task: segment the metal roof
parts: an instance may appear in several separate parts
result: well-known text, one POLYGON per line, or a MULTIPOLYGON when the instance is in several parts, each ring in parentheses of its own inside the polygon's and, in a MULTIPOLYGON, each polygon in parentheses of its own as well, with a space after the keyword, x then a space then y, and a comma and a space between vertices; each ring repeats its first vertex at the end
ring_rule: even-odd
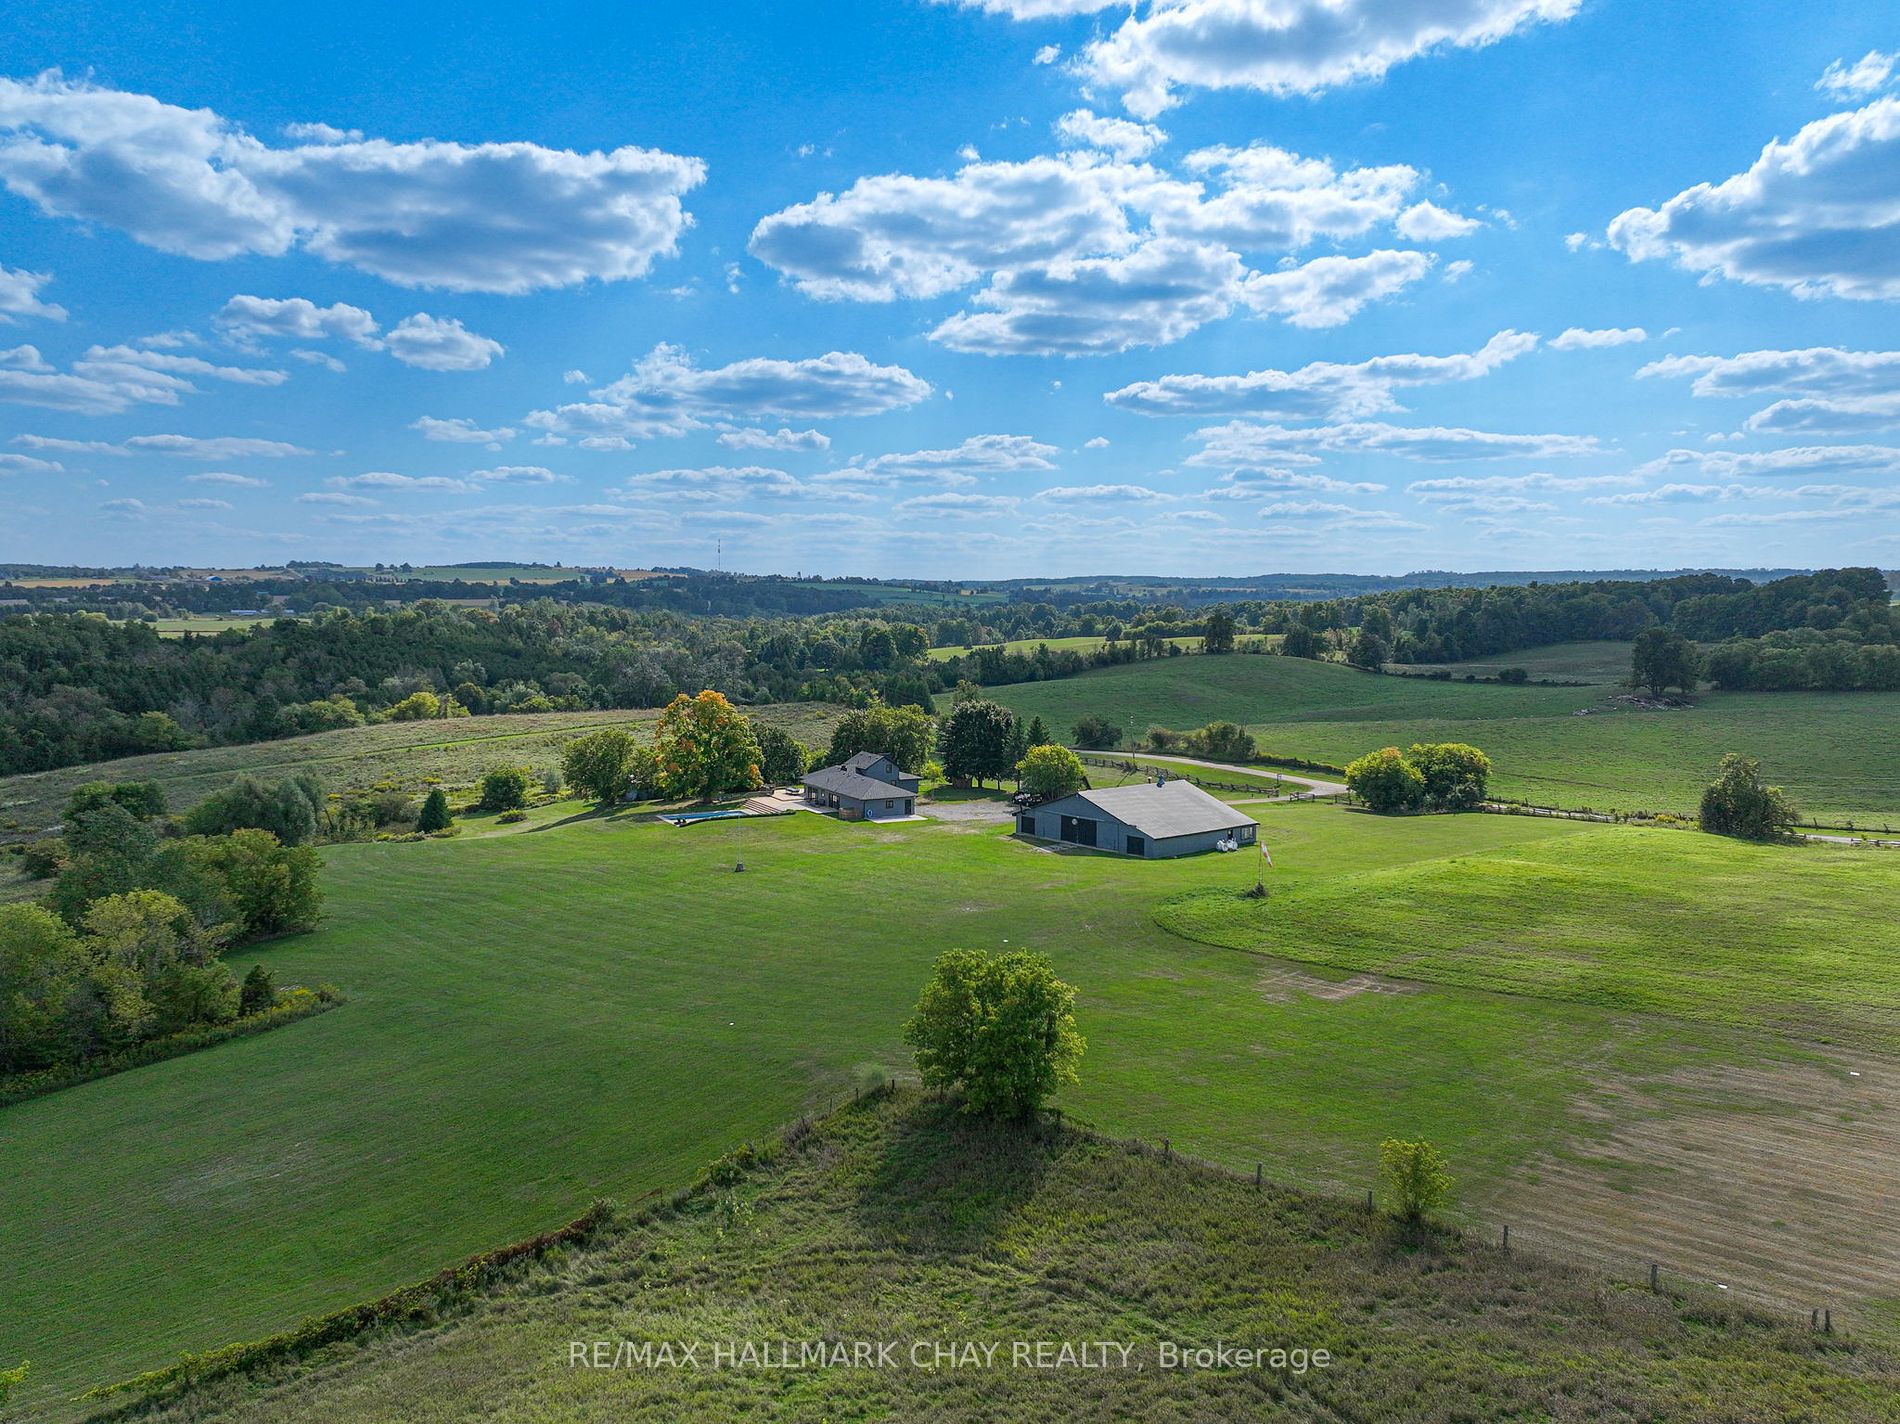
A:
POLYGON ((817 769, 803 776, 803 784, 822 790, 860 800, 887 798, 914 797, 916 793, 897 784, 866 776, 841 766, 817 769))
MULTIPOLYGON (((1083 791, 1068 799, 1084 801, 1154 841, 1258 824, 1255 820, 1184 779, 1172 779, 1161 785, 1146 781, 1119 787, 1083 791)), ((1052 809, 1065 803, 1057 801, 1042 809, 1052 809)))

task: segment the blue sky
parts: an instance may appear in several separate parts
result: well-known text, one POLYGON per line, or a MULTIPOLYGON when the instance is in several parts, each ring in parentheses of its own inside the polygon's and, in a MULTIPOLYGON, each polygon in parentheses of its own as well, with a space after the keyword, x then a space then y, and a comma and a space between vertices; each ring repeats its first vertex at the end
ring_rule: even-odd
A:
POLYGON ((887 0, 822 5, 37 5, 0 20, 0 560, 50 562, 450 561, 503 558, 711 566, 886 575, 1900 564, 1900 22, 1889 3, 1670 5, 1614 0, 887 0))

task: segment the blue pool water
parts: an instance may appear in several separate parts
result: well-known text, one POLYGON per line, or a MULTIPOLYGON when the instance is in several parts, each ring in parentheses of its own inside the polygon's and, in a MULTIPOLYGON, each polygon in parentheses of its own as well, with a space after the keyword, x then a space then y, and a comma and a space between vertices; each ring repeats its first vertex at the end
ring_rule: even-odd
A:
POLYGON ((739 818, 748 815, 746 811, 729 809, 711 811, 682 813, 665 816, 661 818, 675 825, 682 825, 694 822, 718 819, 739 818))

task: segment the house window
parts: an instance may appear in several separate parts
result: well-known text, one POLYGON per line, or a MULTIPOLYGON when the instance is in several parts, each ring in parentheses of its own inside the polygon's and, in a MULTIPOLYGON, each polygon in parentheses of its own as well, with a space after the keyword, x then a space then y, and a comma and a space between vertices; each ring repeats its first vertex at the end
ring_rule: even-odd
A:
POLYGON ((1030 814, 1023 814, 1018 816, 1018 834, 1034 836, 1036 828, 1034 816, 1030 814))
POLYGON ((1238 833, 1238 840, 1240 844, 1254 844, 1256 833, 1256 827, 1252 825, 1241 827, 1238 833))
POLYGON ((1132 856, 1145 857, 1145 843, 1143 837, 1130 834, 1126 839, 1126 853, 1132 856))
POLYGON ((886 799, 884 802, 884 809, 889 810, 893 809, 895 804, 894 800, 886 799))

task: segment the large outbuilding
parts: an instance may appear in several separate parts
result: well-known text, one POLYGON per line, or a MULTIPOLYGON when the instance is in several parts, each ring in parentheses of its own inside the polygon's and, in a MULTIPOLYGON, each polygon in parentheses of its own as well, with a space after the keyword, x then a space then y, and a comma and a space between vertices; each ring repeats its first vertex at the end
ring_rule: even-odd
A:
POLYGON ((804 799, 808 805, 837 811, 841 819, 881 820, 913 815, 920 779, 905 773, 888 756, 863 751, 839 765, 814 770, 803 777, 804 799))
POLYGON ((1217 849, 1236 849, 1257 844, 1259 823, 1184 779, 1171 779, 1097 790, 1085 790, 1018 813, 1016 830, 1022 835, 1148 858, 1169 858, 1217 849))

